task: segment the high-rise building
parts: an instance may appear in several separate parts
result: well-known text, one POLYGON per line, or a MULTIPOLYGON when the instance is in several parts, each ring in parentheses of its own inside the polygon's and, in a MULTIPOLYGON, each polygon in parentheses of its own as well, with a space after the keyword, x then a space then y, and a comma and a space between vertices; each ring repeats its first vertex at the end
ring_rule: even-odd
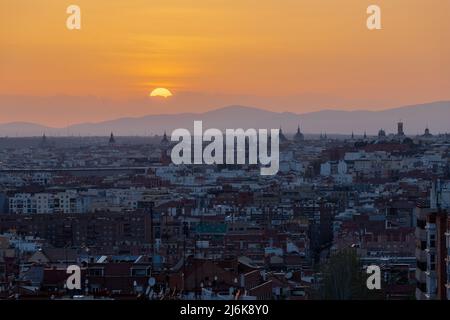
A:
POLYGON ((416 224, 416 258, 417 262, 416 269, 416 279, 417 283, 416 294, 416 299, 421 300, 445 300, 450 298, 450 280, 447 275, 450 275, 450 240, 448 210, 450 203, 446 201, 450 193, 448 193, 447 185, 436 180, 432 187, 429 205, 418 205, 415 210, 416 224))
POLYGON ((397 127, 397 135, 400 136, 404 136, 404 131, 403 122, 398 122, 397 127))

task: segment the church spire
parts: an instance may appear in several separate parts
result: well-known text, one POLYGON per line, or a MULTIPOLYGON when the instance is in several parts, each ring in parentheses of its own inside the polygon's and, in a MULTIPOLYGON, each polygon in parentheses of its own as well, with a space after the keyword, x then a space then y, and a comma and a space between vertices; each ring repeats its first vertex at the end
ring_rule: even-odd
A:
POLYGON ((43 136, 42 136, 40 145, 43 147, 46 147, 48 143, 48 140, 45 133, 43 133, 43 136))
POLYGON ((282 129, 280 125, 279 134, 279 138, 280 142, 287 142, 288 140, 283 133, 282 130, 282 129))
POLYGON ((170 144, 169 140, 167 136, 166 131, 164 131, 164 134, 162 139, 160 143, 160 147, 164 149, 168 148, 170 144))
POLYGON ((116 142, 114 137, 113 132, 111 132, 109 140, 109 144, 115 144, 115 142, 116 142))

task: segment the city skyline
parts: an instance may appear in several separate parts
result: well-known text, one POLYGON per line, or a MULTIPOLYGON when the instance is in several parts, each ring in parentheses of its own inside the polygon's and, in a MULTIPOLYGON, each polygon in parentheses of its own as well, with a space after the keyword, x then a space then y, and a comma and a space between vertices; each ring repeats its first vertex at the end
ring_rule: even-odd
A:
MULTIPOLYGON (((15 301, 117 301, 105 309, 119 308, 127 318, 131 309, 120 302, 141 304, 148 315, 161 310, 169 319, 190 316, 214 318, 239 317, 272 318, 289 311, 310 306, 314 315, 343 306, 345 314, 362 315, 351 306, 334 301, 395 300, 450 300, 450 34, 450 0, 151 0, 0 0, 0 301, 13 301, 12 308, 46 314, 35 308, 17 308, 15 301), (329 308, 302 301, 333 301, 329 308)), ((61 318, 71 306, 62 312, 51 312, 61 318)), ((405 305, 402 311, 415 309, 405 305)))
POLYGON ((405 126, 405 134, 410 136, 421 135, 427 130, 435 135, 450 132, 447 120, 450 115, 450 101, 443 101, 431 103, 407 106, 378 111, 354 110, 356 111, 326 110, 302 114, 279 112, 273 112, 258 108, 243 106, 228 106, 201 113, 162 114, 139 117, 128 117, 113 119, 107 121, 78 123, 61 128, 49 127, 34 123, 20 122, 13 122, 0 125, 0 136, 9 137, 29 137, 46 135, 51 136, 109 136, 111 132, 121 136, 137 136, 160 135, 165 132, 169 133, 178 128, 192 126, 193 121, 203 120, 208 128, 216 127, 223 130, 231 127, 242 128, 252 128, 257 123, 259 128, 281 128, 286 134, 294 134, 300 126, 303 133, 317 135, 324 133, 342 135, 377 135, 381 129, 388 134, 396 132, 396 126, 398 122, 403 122, 405 126))

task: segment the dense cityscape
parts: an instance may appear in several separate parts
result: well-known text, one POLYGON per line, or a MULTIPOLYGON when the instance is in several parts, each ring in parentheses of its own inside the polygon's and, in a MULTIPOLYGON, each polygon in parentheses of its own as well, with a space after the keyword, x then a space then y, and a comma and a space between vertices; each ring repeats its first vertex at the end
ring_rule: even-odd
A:
POLYGON ((447 260, 450 250, 450 225, 447 214, 450 203, 450 134, 432 133, 427 127, 421 135, 407 136, 400 121, 392 134, 381 129, 376 136, 352 133, 346 135, 307 135, 300 128, 292 133, 280 132, 280 167, 276 176, 261 176, 257 165, 174 165, 169 157, 173 143, 168 135, 141 137, 73 137, 46 136, 30 138, 0 137, 0 299, 131 299, 154 300, 232 300, 387 299, 412 299, 429 300, 450 298, 450 269, 447 260), (370 265, 380 266, 383 275, 381 290, 369 291, 366 287, 366 268, 370 265), (79 265, 81 269, 81 289, 71 290, 66 287, 68 265, 79 265))

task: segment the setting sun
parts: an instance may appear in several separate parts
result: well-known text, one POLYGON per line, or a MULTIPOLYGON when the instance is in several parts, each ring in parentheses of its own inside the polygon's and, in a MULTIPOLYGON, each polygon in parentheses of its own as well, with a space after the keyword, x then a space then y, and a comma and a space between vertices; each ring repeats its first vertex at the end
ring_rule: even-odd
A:
POLYGON ((168 89, 164 88, 156 88, 150 93, 150 97, 165 97, 163 98, 171 97, 172 95, 172 94, 168 89))

